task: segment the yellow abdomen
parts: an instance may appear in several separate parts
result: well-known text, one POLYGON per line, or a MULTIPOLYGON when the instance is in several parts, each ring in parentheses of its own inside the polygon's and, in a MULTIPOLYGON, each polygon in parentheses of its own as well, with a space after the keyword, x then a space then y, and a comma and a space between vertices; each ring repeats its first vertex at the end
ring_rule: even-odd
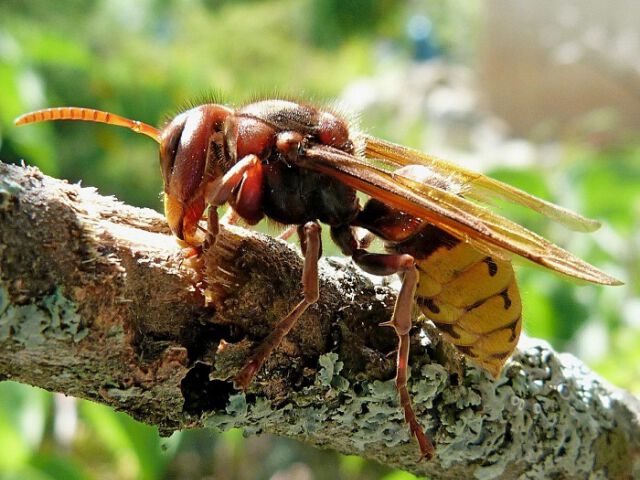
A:
POLYGON ((499 260, 477 251, 468 244, 461 242, 452 245, 442 245, 434 249, 424 258, 415 258, 420 275, 415 298, 422 313, 436 325, 446 338, 463 354, 496 377, 515 348, 521 331, 521 301, 512 265, 509 261, 499 260))

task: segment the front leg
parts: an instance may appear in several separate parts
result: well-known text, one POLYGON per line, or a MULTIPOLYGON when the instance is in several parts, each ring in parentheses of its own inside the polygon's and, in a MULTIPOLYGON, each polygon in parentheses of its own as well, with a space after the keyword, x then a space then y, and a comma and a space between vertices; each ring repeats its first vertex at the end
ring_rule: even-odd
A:
POLYGON ((242 185, 243 188, 247 182, 250 184, 250 189, 242 188, 242 190, 249 190, 253 193, 254 185, 262 181, 261 172, 261 162, 259 157, 253 154, 244 157, 239 161, 222 177, 214 182, 207 193, 206 200, 209 206, 207 217, 207 229, 204 244, 204 249, 213 245, 219 230, 219 219, 217 209, 220 206, 228 202, 234 190, 242 185))

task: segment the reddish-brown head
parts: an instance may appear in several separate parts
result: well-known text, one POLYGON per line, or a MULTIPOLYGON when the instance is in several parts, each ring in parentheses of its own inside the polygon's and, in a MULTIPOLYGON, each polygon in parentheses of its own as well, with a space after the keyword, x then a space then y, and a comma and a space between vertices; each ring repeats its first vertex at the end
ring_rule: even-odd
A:
POLYGON ((216 160, 214 135, 221 134, 224 122, 231 110, 219 105, 206 104, 194 108, 180 114, 170 121, 160 132, 160 163, 164 184, 164 199, 165 215, 172 231, 177 237, 191 245, 200 243, 197 226, 205 208, 206 186, 223 174, 221 167, 216 160))
POLYGON ((207 167, 207 159, 216 160, 212 150, 212 136, 217 132, 222 132, 224 121, 231 111, 227 108, 219 105, 205 104, 191 109, 178 115, 160 130, 141 122, 124 118, 117 115, 92 109, 73 107, 52 108, 33 112, 23 115, 14 121, 17 125, 56 120, 79 120, 103 123, 125 127, 153 138, 160 144, 160 164, 164 185, 164 205, 166 218, 173 233, 180 239, 191 245, 201 243, 197 234, 197 225, 205 208, 205 186, 222 173, 221 167, 214 162, 207 167))

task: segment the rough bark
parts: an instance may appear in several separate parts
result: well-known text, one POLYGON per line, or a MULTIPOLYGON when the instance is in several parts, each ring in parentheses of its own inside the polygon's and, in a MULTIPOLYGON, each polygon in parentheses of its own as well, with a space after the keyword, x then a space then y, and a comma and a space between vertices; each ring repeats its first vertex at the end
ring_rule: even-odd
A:
POLYGON ((542 341, 525 340, 498 380, 467 364, 425 323, 413 333, 410 388, 419 418, 434 439, 438 458, 419 464, 416 445, 408 437, 393 384, 395 337, 393 331, 376 326, 389 317, 395 297, 393 290, 374 283, 348 262, 325 258, 321 264, 321 300, 304 317, 268 361, 246 394, 234 390, 229 379, 275 322, 300 299, 301 258, 293 247, 267 236, 236 228, 224 228, 216 249, 205 253, 199 274, 184 261, 161 216, 154 211, 130 207, 90 190, 47 177, 35 169, 0 164, 0 376, 109 405, 169 434, 174 430, 202 426, 220 429, 243 427, 247 433, 274 433, 350 454, 356 454, 430 478, 632 478, 640 475, 640 410, 636 399, 608 385, 571 356, 555 353, 542 341), (212 292, 205 302, 203 284, 212 292))

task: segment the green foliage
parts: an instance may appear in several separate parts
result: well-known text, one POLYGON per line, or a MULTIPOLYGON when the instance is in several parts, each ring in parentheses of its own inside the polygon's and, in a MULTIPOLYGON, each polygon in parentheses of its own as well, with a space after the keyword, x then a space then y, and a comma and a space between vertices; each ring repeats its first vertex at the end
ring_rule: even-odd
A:
POLYGON ((155 429, 133 421, 124 414, 110 410, 100 405, 84 401, 81 406, 81 413, 91 427, 92 433, 97 436, 102 446, 111 458, 110 466, 114 466, 121 477, 148 479, 159 478, 165 468, 166 460, 161 454, 160 439, 155 429))
POLYGON ((83 105, 104 109, 151 123, 159 122, 189 101, 216 92, 226 103, 245 101, 257 96, 292 95, 321 99, 333 98, 345 83, 357 73, 367 70, 369 62, 365 46, 356 39, 331 52, 318 49, 307 41, 307 26, 310 16, 304 4, 290 0, 278 2, 228 2, 210 9, 198 2, 92 2, 80 10, 73 2, 59 2, 54 19, 41 14, 51 9, 33 0, 18 5, 0 4, 0 100, 1 156, 6 162, 27 158, 46 173, 101 186, 102 193, 113 194, 130 203, 159 208, 158 193, 161 189, 156 163, 155 144, 118 129, 88 125, 49 124, 26 129, 15 129, 12 124, 14 118, 25 111, 50 105, 83 105))
POLYGON ((339 47, 346 41, 356 36, 363 36, 373 40, 375 33, 380 34, 380 29, 386 29, 386 33, 391 33, 398 30, 398 23, 402 21, 404 10, 403 2, 396 0, 377 1, 373 0, 321 0, 310 3, 310 31, 311 37, 315 44, 333 49, 339 47))
POLYGON ((407 472, 401 471, 396 471, 391 473, 390 473, 381 478, 383 479, 381 480, 415 480, 419 478, 414 475, 407 472))

